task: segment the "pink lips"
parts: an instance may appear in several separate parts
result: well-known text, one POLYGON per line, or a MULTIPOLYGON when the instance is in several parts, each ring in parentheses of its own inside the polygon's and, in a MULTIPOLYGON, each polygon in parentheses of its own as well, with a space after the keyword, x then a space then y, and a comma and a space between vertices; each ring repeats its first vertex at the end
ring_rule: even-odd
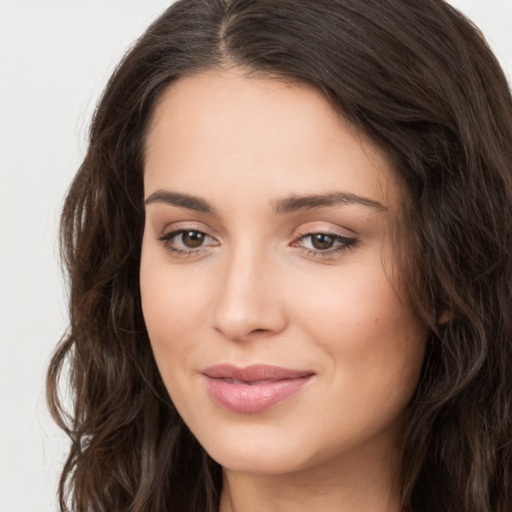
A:
POLYGON ((206 378, 208 392, 213 401, 222 407, 235 412, 250 413, 260 412, 270 408, 298 392, 315 374, 310 371, 300 371, 266 365, 254 365, 242 368, 227 364, 220 364, 207 368, 203 372, 206 378))

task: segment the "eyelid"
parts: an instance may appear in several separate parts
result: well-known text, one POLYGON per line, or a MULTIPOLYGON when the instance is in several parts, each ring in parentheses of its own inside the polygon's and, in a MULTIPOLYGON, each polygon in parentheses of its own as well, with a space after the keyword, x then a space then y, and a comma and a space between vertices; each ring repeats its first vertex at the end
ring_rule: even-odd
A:
POLYGON ((207 225, 201 222, 193 220, 183 220, 162 224, 161 225, 162 227, 155 225, 155 230, 156 236, 155 238, 159 239, 164 237, 174 232, 183 231, 195 231, 203 233, 213 239, 219 240, 219 236, 207 225))
POLYGON ((208 228, 202 226, 198 226, 196 223, 182 222, 178 222, 167 226, 155 237, 164 247, 167 250, 175 256, 182 257, 198 255, 220 244, 219 240, 212 234, 208 228), (192 247, 173 247, 171 244, 175 238, 187 232, 195 232, 203 234, 203 235, 212 241, 194 248, 192 247))
POLYGON ((344 234, 340 228, 327 227, 318 223, 308 223, 298 228, 293 235, 293 240, 290 245, 299 248, 308 256, 323 258, 328 259, 336 256, 343 252, 354 248, 359 242, 359 236, 351 230, 343 227, 344 234), (308 237, 312 237, 321 234, 333 237, 336 243, 332 248, 324 249, 326 250, 305 247, 303 244, 308 237), (346 233, 348 230, 350 234, 346 233))
POLYGON ((202 234, 211 239, 216 240, 214 237, 205 232, 205 231, 193 228, 189 228, 185 227, 186 228, 179 228, 168 230, 164 232, 160 235, 155 238, 162 241, 169 240, 175 236, 189 232, 194 232, 202 234))
MULTIPOLYGON (((332 257, 343 251, 353 248, 359 241, 359 237, 351 230, 337 226, 333 227, 311 222, 300 226, 292 236, 292 241, 288 244, 314 257, 332 257), (305 241, 308 237, 313 237, 320 234, 333 238, 333 247, 322 248, 306 246, 305 241)), ((202 254, 221 244, 218 237, 212 234, 210 229, 201 223, 181 221, 167 225, 155 238, 170 252, 176 256, 186 257, 202 254), (195 247, 188 247, 182 238, 179 242, 176 238, 188 232, 197 232, 205 236, 204 243, 195 247)))
POLYGON ((353 238, 358 238, 360 234, 346 227, 337 225, 330 222, 308 222, 303 224, 294 231, 293 238, 298 238, 303 236, 321 233, 336 236, 340 236, 348 239, 353 238))

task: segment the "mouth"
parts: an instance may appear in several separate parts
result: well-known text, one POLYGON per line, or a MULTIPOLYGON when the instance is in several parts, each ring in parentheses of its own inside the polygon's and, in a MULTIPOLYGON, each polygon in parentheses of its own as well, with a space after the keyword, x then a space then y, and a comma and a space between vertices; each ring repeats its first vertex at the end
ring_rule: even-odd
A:
POLYGON ((254 365, 242 368, 227 364, 221 364, 207 368, 202 372, 206 379, 206 385, 209 396, 218 406, 234 412, 245 413, 255 413, 264 411, 273 407, 297 394, 315 375, 313 371, 295 370, 269 365, 254 365))

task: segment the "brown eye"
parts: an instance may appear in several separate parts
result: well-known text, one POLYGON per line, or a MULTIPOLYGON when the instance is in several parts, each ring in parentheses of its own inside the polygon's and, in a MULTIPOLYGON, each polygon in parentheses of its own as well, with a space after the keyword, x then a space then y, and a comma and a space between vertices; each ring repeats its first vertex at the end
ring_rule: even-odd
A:
POLYGON ((291 244, 292 246, 301 247, 306 250, 308 255, 315 255, 327 257, 331 257, 351 247, 355 246, 358 242, 358 238, 351 238, 335 233, 316 232, 303 235, 291 244))
POLYGON ((157 238, 165 248, 176 256, 194 255, 202 251, 213 247, 219 245, 218 241, 204 232, 193 229, 179 229, 163 234, 157 238))
POLYGON ((199 247, 204 244, 205 238, 205 234, 201 232, 197 231, 184 231, 181 235, 182 239, 182 243, 185 247, 193 249, 199 247))
POLYGON ((331 248, 334 244, 336 240, 336 237, 326 234, 320 233, 316 233, 318 234, 311 235, 311 244, 315 249, 320 250, 327 250, 331 248))

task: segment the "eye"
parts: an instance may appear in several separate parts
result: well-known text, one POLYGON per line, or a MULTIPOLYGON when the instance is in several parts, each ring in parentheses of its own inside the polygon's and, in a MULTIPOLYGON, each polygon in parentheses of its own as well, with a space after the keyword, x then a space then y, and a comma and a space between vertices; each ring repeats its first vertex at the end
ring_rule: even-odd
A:
POLYGON ((208 236, 201 232, 197 231, 184 231, 176 236, 183 246, 193 249, 200 247, 204 242, 208 236))
POLYGON ((333 235, 322 233, 318 233, 310 235, 304 238, 304 246, 310 245, 312 246, 308 248, 310 248, 322 251, 330 249, 335 245, 337 237, 333 235), (308 240, 308 244, 307 245, 306 240, 308 240))
POLYGON ((356 238, 346 237, 339 234, 324 232, 317 232, 315 233, 307 233, 302 235, 294 242, 291 245, 295 247, 301 247, 306 251, 308 255, 317 255, 328 256, 333 255, 348 249, 356 244, 358 240, 356 238))
POLYGON ((201 231, 193 229, 180 229, 176 230, 173 230, 158 237, 158 240, 162 242, 166 249, 179 254, 190 254, 195 253, 199 250, 209 246, 218 245, 218 242, 210 236, 201 231))

